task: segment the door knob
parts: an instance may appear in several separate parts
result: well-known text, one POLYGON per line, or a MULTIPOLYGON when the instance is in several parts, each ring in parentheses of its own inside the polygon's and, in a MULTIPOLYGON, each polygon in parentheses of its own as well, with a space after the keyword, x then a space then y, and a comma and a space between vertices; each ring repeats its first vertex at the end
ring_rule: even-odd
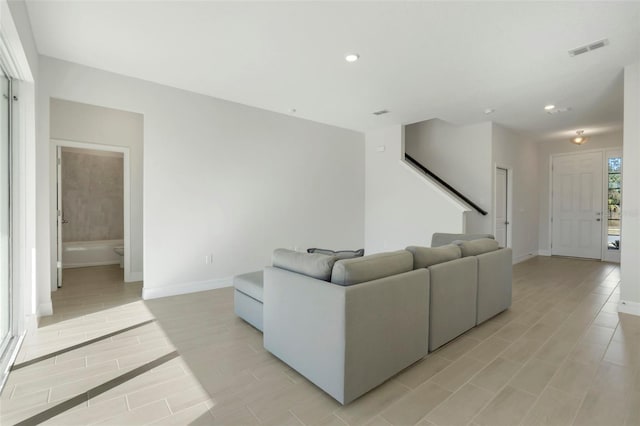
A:
POLYGON ((596 221, 601 221, 601 219, 599 218, 597 218, 596 221))

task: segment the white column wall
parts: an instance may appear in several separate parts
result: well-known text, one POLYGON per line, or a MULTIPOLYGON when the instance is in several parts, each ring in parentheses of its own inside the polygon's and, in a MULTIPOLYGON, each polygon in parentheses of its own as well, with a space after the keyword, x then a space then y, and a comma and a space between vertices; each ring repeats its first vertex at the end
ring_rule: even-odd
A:
POLYGON ((619 307, 620 311, 640 315, 640 62, 624 67, 624 107, 623 186, 621 253, 621 303, 619 307))

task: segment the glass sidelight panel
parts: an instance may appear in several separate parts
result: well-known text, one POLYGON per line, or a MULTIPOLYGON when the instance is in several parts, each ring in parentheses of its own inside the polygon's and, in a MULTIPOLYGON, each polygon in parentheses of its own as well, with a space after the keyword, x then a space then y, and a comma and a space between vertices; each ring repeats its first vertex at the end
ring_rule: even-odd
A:
POLYGON ((10 229, 11 225, 10 210, 10 167, 11 161, 10 138, 10 81, 4 74, 0 73, 0 356, 4 355, 8 344, 12 336, 12 311, 11 286, 10 229))
POLYGON ((607 237, 607 246, 608 250, 620 250, 621 213, 622 159, 622 157, 608 157, 608 204, 607 237))

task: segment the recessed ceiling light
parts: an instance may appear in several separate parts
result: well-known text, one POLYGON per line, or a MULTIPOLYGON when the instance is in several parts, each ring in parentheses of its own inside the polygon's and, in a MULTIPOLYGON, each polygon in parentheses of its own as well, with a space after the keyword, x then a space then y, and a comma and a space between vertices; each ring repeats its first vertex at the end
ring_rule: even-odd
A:
POLYGON ((487 108, 484 110, 484 114, 488 114, 487 115, 491 114, 495 112, 495 109, 491 108, 487 108))
POLYGON ((360 56, 359 55, 354 53, 350 53, 345 56, 345 60, 350 63, 355 62, 359 59, 360 56))
POLYGON ((547 114, 554 115, 559 113, 563 113, 571 111, 573 109, 570 107, 555 107, 552 109, 547 109, 545 106, 545 110, 547 114))
POLYGON ((549 111, 555 109, 555 105, 551 104, 547 104, 549 105, 545 105, 544 108, 545 111, 549 111))
POLYGON ((290 113, 294 114, 298 111, 294 108, 292 108, 288 111, 290 111, 290 113))

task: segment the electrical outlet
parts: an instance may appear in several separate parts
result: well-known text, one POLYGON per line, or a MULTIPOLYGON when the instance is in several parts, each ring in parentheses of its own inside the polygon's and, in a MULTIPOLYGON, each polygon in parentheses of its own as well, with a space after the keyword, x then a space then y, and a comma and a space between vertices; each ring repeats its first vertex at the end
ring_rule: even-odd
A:
POLYGON ((211 253, 210 255, 206 255, 205 258, 205 264, 212 264, 213 262, 213 256, 211 253))

